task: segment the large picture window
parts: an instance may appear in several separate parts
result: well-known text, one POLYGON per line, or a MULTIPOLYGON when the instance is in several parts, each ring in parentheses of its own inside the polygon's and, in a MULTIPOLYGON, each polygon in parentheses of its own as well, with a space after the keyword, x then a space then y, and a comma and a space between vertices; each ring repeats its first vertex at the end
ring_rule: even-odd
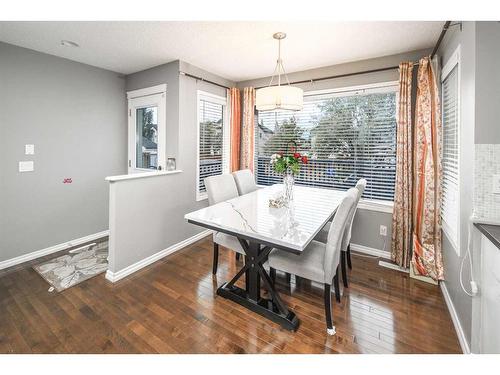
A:
POLYGON ((229 131, 226 116, 226 98, 207 93, 202 91, 198 91, 198 137, 197 200, 206 199, 206 191, 204 183, 204 179, 209 176, 217 175, 228 172, 229 164, 229 131))
POLYGON ((396 153, 396 103, 397 83, 388 83, 383 85, 339 90, 306 93, 304 97, 304 108, 298 112, 281 111, 275 112, 259 112, 257 118, 255 144, 255 168, 258 185, 268 185, 281 182, 281 177, 272 171, 269 161, 273 153, 286 151, 287 143, 293 141, 297 143, 299 152, 309 155, 309 163, 302 166, 300 173, 296 178, 296 184, 345 190, 355 185, 358 179, 365 178, 368 183, 363 198, 388 201, 392 201, 394 196, 396 153))

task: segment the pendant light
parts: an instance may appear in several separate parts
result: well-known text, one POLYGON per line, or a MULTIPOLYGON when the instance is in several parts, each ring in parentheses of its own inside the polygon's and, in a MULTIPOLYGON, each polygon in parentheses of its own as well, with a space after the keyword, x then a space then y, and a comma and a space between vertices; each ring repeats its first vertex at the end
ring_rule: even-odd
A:
POLYGON ((274 39, 278 40, 278 60, 270 82, 268 87, 263 88, 256 90, 256 106, 257 110, 262 111, 287 110, 298 111, 302 109, 303 105, 303 90, 300 88, 291 86, 283 66, 281 55, 281 40, 285 38, 286 34, 282 32, 278 32, 272 35, 274 39), (281 77, 283 74, 284 75, 288 84, 281 86, 281 77), (272 86, 276 75, 278 80, 277 85, 272 86))

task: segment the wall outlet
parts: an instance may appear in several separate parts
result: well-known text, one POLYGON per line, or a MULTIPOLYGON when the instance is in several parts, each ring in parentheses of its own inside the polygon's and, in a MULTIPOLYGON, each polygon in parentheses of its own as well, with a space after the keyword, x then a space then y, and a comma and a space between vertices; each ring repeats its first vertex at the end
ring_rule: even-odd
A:
POLYGON ((380 225, 380 235, 383 236, 387 236, 387 226, 383 225, 380 225))

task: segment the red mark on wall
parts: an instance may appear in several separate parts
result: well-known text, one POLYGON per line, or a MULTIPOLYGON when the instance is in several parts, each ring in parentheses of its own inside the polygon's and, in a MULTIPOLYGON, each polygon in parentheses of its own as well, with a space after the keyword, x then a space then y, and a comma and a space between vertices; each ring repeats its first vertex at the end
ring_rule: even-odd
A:
POLYGON ((63 182, 64 184, 68 184, 72 183, 72 178, 64 178, 63 182))

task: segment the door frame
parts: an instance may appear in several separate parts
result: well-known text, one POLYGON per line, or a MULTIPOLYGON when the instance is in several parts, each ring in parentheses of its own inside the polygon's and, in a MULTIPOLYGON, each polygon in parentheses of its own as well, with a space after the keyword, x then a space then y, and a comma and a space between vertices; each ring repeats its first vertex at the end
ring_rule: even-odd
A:
POLYGON ((127 92, 128 112, 128 174, 150 172, 153 170, 146 168, 136 168, 136 109, 151 106, 157 106, 158 110, 157 116, 158 124, 158 143, 157 160, 158 170, 164 169, 166 162, 166 96, 167 85, 163 84, 154 86, 130 91, 127 92))

